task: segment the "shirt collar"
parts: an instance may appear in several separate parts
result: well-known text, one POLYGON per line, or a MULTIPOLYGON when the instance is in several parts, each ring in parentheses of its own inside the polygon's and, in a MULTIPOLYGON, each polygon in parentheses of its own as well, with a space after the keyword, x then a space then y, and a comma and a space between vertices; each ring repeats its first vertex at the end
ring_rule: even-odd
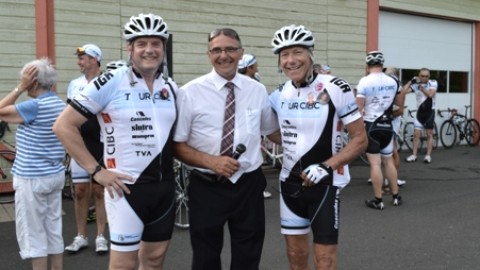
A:
MULTIPOLYGON (((229 81, 222 77, 213 69, 212 68, 212 72, 209 75, 214 85, 216 90, 220 91, 225 85, 229 81)), ((242 75, 237 72, 235 76, 230 82, 234 83, 237 89, 241 89, 242 87, 242 75)))

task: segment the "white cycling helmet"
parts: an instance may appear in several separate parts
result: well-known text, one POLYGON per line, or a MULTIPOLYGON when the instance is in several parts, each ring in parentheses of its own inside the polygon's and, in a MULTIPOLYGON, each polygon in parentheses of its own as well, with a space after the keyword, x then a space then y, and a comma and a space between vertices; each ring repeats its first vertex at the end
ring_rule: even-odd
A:
POLYGON ((384 57, 382 52, 378 51, 369 51, 371 52, 367 53, 366 60, 366 64, 369 65, 383 65, 384 61, 384 57))
POLYGON ((303 25, 298 26, 294 25, 289 25, 291 26, 286 26, 275 32, 271 43, 273 47, 272 51, 277 54, 284 48, 297 45, 312 48, 314 47, 314 38, 311 31, 307 30, 303 25))
POLYGON ((119 60, 117 61, 112 61, 106 64, 106 69, 107 71, 114 70, 127 65, 127 62, 123 60, 119 60))
POLYGON ((137 16, 132 16, 129 22, 126 23, 124 27, 124 37, 128 42, 138 37, 147 36, 154 36, 162 38, 165 42, 169 38, 168 27, 163 18, 157 15, 151 14, 144 14, 142 13, 137 16))
POLYGON ((238 63, 238 68, 236 69, 240 70, 248 67, 253 65, 257 63, 256 58, 256 56, 251 54, 244 54, 242 58, 238 63))

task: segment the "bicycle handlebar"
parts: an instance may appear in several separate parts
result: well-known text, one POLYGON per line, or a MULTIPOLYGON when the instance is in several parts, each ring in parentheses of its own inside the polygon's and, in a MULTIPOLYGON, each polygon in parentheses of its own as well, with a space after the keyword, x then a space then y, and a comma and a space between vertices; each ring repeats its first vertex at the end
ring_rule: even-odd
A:
POLYGON ((407 110, 409 115, 411 118, 415 118, 412 113, 416 112, 418 110, 414 109, 412 110, 407 110))
MULTIPOLYGON (((443 118, 445 116, 441 113, 446 112, 448 112, 450 115, 450 119, 451 119, 456 116, 457 117, 462 118, 466 118, 466 115, 459 114, 457 109, 453 108, 448 108, 445 110, 438 109, 437 111, 439 116, 443 118)), ((470 105, 465 105, 466 108, 470 107, 470 105)))

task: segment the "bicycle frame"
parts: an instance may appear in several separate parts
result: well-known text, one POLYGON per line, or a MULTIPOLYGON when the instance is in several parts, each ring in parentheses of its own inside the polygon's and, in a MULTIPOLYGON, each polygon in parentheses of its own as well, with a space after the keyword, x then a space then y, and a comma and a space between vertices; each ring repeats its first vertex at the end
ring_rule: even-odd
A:
POLYGON ((441 136, 441 140, 444 147, 448 149, 452 147, 456 144, 460 144, 462 140, 466 139, 465 140, 469 145, 473 146, 478 144, 479 138, 480 127, 478 121, 473 118, 467 118, 468 110, 472 105, 465 105, 465 114, 463 115, 458 113, 456 109, 447 108, 447 110, 438 110, 439 117, 443 117, 442 112, 448 112, 449 116, 447 120, 442 123, 440 132, 441 136))
POLYGON ((282 164, 283 153, 281 153, 281 151, 280 146, 270 141, 265 137, 262 141, 261 146, 261 148, 262 152, 267 156, 265 157, 270 159, 270 164, 272 167, 276 167, 278 165, 282 166, 283 162, 282 164), (269 149, 268 145, 272 147, 269 149))

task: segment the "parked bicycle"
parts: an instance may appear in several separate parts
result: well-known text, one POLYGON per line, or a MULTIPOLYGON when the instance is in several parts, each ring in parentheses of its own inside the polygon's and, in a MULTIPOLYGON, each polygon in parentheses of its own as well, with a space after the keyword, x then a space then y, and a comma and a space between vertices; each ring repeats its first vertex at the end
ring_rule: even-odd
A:
MULTIPOLYGON (((403 141, 406 146, 409 150, 409 151, 413 151, 414 131, 415 131, 414 122, 409 120, 405 125, 403 129, 403 141)), ((422 154, 426 153, 427 148, 426 145, 427 139, 426 130, 422 128, 419 144, 417 151, 422 154)), ((438 147, 438 129, 436 124, 434 121, 433 132, 433 142, 432 148, 435 149, 438 147)), ((407 110, 408 114, 411 118, 415 119, 413 114, 418 110, 407 110)))
POLYGON ((0 186, 0 204, 7 204, 14 203, 14 191, 12 187, 12 179, 7 179, 7 175, 4 171, 5 168, 11 168, 15 159, 16 152, 15 152, 14 148, 4 142, 0 142, 0 157, 1 161, 0 170, 0 174, 4 180, 0 180, 2 182, 0 186))
MULTIPOLYGON (((187 166, 178 160, 174 160, 174 170, 176 186, 175 191, 176 205, 175 216, 175 220, 174 225, 179 228, 184 229, 189 229, 189 207, 188 203, 189 199, 187 191, 189 183, 189 175, 190 171, 187 166)), ((271 142, 265 137, 261 145, 261 149, 264 154, 268 164, 269 164, 273 167, 281 167, 283 154, 280 146, 271 142)))
POLYGON ((468 110, 472 105, 465 105, 465 114, 463 115, 458 113, 456 109, 447 108, 447 110, 438 110, 439 117, 443 117, 443 112, 448 112, 449 116, 447 120, 442 123, 440 130, 440 137, 442 145, 447 149, 452 148, 456 144, 458 139, 458 145, 465 139, 468 145, 473 146, 478 145, 480 138, 480 127, 479 123, 476 119, 472 118, 467 118, 468 110))
MULTIPOLYGON (((394 134, 395 138, 394 139, 394 143, 396 143, 397 149, 398 153, 399 152, 402 150, 403 146, 405 143, 404 136, 404 132, 405 126, 407 122, 405 118, 403 115, 398 118, 400 122, 399 125, 398 129, 398 133, 396 133, 394 134)), ((405 104, 404 108, 404 112, 405 111, 407 107, 405 104)))
POLYGON ((261 144, 261 149, 263 153, 265 161, 265 164, 271 165, 273 167, 281 168, 283 163, 283 161, 282 163, 283 154, 281 146, 274 143, 269 140, 265 137, 264 137, 261 144))
POLYGON ((184 229, 189 229, 189 213, 188 198, 187 189, 189 182, 189 171, 185 165, 178 160, 174 160, 174 170, 176 186, 175 191, 176 204, 175 217, 174 225, 179 228, 184 229))
MULTIPOLYGON (((346 128, 344 128, 343 133, 342 142, 342 146, 345 147, 346 143, 347 145, 350 139, 348 132, 346 128)), ((364 150, 359 156, 360 160, 366 165, 369 165, 369 163, 366 152, 364 150)))

